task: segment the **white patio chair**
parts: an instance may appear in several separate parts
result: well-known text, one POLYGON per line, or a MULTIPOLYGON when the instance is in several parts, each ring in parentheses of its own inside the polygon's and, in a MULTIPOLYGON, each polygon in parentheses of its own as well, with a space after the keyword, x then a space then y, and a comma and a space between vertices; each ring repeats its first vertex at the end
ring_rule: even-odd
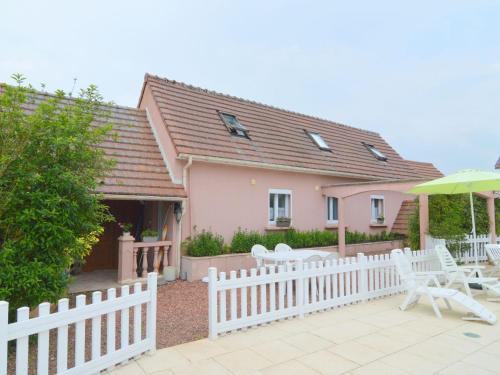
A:
POLYGON ((326 261, 330 261, 330 264, 335 264, 335 263, 339 258, 339 257, 338 253, 332 253, 327 256, 323 258, 323 260, 325 263, 326 265, 326 261))
POLYGON ((493 264, 493 268, 488 272, 488 276, 494 275, 498 273, 500 273, 500 244, 487 244, 486 243, 485 248, 489 261, 493 264))
MULTIPOLYGON (((303 260, 303 264, 307 264, 307 265, 309 269, 318 267, 318 264, 323 264, 323 259, 324 258, 319 255, 313 255, 303 260)), ((312 278, 311 276, 310 283, 310 288, 312 287, 312 283, 315 283, 316 295, 317 298, 319 295, 319 290, 318 286, 319 286, 318 278, 316 277, 312 278)))
POLYGON ((289 245, 282 243, 278 243, 275 247, 274 251, 278 253, 279 252, 287 252, 292 251, 292 249, 289 245))
POLYGON ((471 265, 465 266, 458 266, 448 249, 442 245, 436 245, 435 250, 440 262, 442 270, 444 271, 446 279, 446 283, 445 287, 448 288, 453 285, 457 284, 463 287, 466 293, 469 297, 472 297, 472 293, 469 284, 473 283, 481 285, 482 288, 494 294, 498 297, 500 296, 500 285, 497 278, 489 277, 483 277, 482 270, 486 267, 482 266, 471 265))
POLYGON ((256 263, 257 267, 261 267, 264 265, 264 261, 263 259, 259 257, 259 255, 267 253, 269 253, 269 250, 265 247, 263 245, 257 244, 252 246, 251 253, 252 257, 256 259, 256 263))
POLYGON ((496 315, 491 312, 479 303, 458 290, 447 288, 442 288, 436 276, 442 274, 442 271, 428 272, 416 272, 412 269, 411 262, 401 249, 396 249, 391 251, 391 258, 394 262, 403 284, 407 292, 407 296, 399 308, 404 311, 418 302, 421 296, 428 297, 435 314, 439 318, 443 317, 436 302, 436 299, 442 298, 450 310, 452 309, 450 302, 451 300, 459 304, 472 313, 472 316, 463 317, 464 320, 483 320, 491 324, 495 324, 496 320, 496 315))

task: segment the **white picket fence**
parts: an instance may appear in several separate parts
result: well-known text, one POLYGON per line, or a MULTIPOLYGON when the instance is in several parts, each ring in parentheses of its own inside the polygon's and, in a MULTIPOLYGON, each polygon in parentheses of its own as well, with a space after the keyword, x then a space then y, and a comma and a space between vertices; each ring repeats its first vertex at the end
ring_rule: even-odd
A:
POLYGON ((7 375, 8 343, 16 339, 16 351, 15 374, 20 375, 28 374, 29 366, 28 356, 29 350, 29 336, 37 334, 37 345, 36 368, 38 375, 45 375, 49 373, 49 344, 50 330, 56 329, 56 366, 55 370, 57 374, 94 374, 146 352, 154 352, 156 345, 156 319, 157 273, 149 273, 147 280, 147 289, 143 291, 140 283, 135 283, 131 294, 128 286, 121 287, 121 294, 117 298, 115 288, 107 289, 107 298, 103 302, 101 292, 93 292, 91 304, 86 304, 86 295, 76 296, 76 307, 69 309, 67 298, 58 301, 57 312, 50 313, 51 307, 49 303, 41 303, 38 308, 38 317, 31 318, 28 306, 17 309, 17 322, 8 324, 8 302, 0 301, 0 375, 7 375), (68 334, 69 326, 74 324, 74 366, 68 369, 68 334), (86 361, 86 322, 91 319, 90 360, 86 361), (146 331, 142 332, 142 304, 146 304, 146 331), (101 326, 103 316, 106 320, 106 334, 102 335, 101 326), (129 332, 130 316, 130 308, 133 312, 133 329, 129 332), (116 333, 118 312, 120 320, 120 335, 116 333), (105 351, 101 347, 102 336, 107 340, 105 351))
MULTIPOLYGON (((472 235, 467 235, 463 241, 458 241, 459 249, 453 254, 456 259, 465 263, 470 263, 475 262, 474 239, 472 235)), ((491 237, 488 233, 485 235, 477 235, 476 240, 478 255, 478 262, 484 262, 489 261, 485 249, 485 245, 490 243, 491 237)), ((427 249, 432 249, 438 243, 447 240, 434 238, 430 236, 426 236, 426 245, 427 249)), ((497 243, 500 244, 500 237, 497 235, 497 243)))
MULTIPOLYGON (((228 279, 223 271, 218 276, 216 268, 211 267, 208 271, 209 305, 209 337, 214 340, 218 334, 295 316, 302 317, 308 313, 399 293, 403 290, 393 262, 388 254, 366 256, 360 253, 356 258, 343 258, 338 260, 308 264, 297 263, 293 265, 268 266, 258 269, 251 269, 249 276, 246 270, 231 271, 228 279)), ((433 251, 412 251, 405 249, 410 256, 415 270, 420 271, 439 270, 439 261, 433 251)))

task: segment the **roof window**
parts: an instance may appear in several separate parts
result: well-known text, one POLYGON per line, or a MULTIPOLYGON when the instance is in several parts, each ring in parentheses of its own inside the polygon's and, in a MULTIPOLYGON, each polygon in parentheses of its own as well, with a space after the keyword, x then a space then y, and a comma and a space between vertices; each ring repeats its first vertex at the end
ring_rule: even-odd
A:
POLYGON ((330 147, 328 145, 323 139, 319 133, 315 132, 306 131, 306 132, 308 135, 318 147, 322 150, 331 151, 330 147))
POLYGON ((240 123, 235 115, 230 114, 222 112, 219 112, 219 115, 231 134, 236 136, 245 137, 249 139, 248 130, 240 123))
POLYGON ((387 161, 387 157, 373 145, 362 142, 362 143, 378 160, 383 161, 387 161))

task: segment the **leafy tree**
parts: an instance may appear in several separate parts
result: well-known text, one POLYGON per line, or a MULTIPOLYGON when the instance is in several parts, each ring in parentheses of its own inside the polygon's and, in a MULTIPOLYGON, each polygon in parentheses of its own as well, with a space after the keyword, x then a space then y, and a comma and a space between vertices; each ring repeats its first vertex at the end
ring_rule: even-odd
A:
POLYGON ((4 85, 0 87, 0 210, 0 299, 9 301, 11 310, 24 305, 33 307, 43 301, 55 301, 65 293, 69 278, 68 270, 73 262, 82 260, 89 252, 103 230, 102 224, 111 218, 101 196, 94 193, 100 177, 105 176, 112 164, 96 146, 111 135, 111 124, 95 126, 96 120, 107 123, 106 107, 96 87, 92 85, 81 91, 77 98, 68 98, 62 90, 53 95, 42 95, 23 83, 24 77, 14 74, 17 86, 4 85))

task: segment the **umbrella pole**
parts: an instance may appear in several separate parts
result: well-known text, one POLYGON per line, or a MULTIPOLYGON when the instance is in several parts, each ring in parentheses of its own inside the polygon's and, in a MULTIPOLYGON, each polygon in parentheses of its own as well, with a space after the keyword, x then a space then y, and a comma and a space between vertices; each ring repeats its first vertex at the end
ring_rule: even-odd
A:
POLYGON ((476 267, 478 264, 478 253, 476 237, 476 232, 475 219, 474 208, 472 192, 470 192, 470 199, 471 213, 472 223, 473 241, 473 245, 475 257, 475 261, 476 267))

